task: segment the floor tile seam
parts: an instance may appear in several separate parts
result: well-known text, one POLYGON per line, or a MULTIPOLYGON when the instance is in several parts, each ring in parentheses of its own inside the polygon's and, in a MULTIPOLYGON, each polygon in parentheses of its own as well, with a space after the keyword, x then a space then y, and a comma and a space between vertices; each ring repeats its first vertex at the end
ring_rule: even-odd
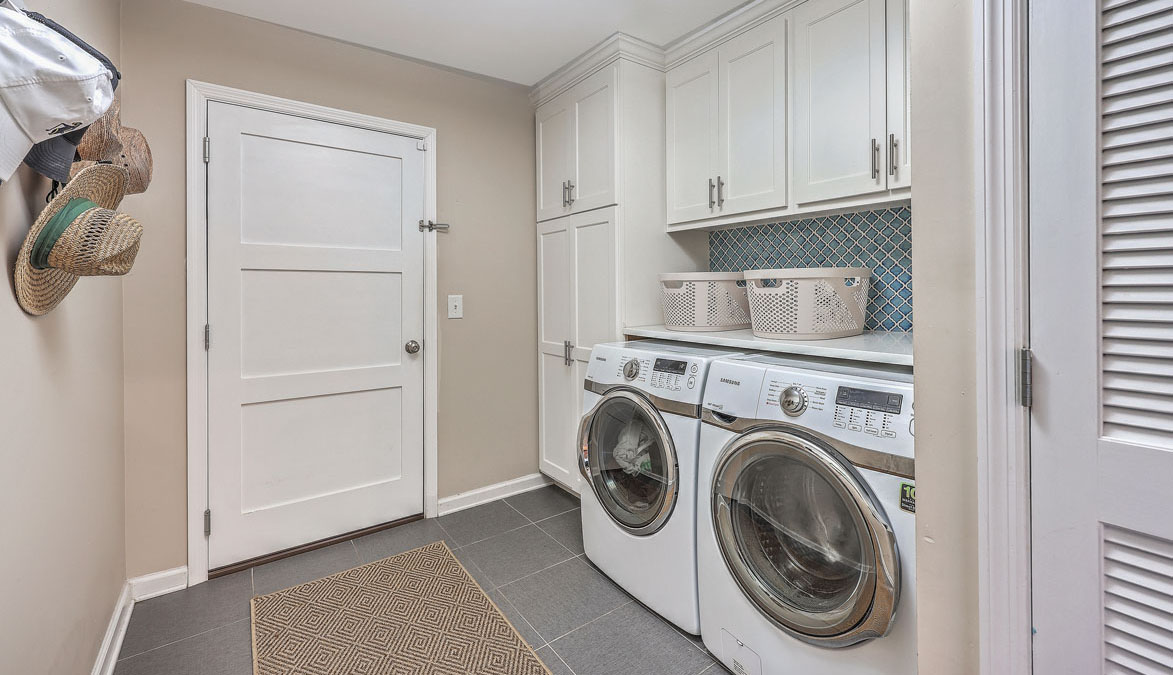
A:
POLYGON ((577 675, 576 671, 571 667, 569 665, 561 655, 554 647, 552 643, 548 643, 545 646, 549 648, 550 650, 558 659, 569 672, 573 675, 577 675))
MULTIPOLYGON (((527 520, 526 523, 520 526, 503 531, 497 534, 464 544, 460 544, 451 550, 463 549, 473 545, 482 543, 490 540, 516 531, 531 526, 536 526, 536 524, 527 520)), ((545 531, 538 528, 540 530, 544 533, 545 531)))
POLYGON ((548 516, 536 521, 532 521, 536 524, 540 525, 540 523, 562 516, 573 511, 581 508, 580 506, 576 506, 571 508, 552 515, 548 516))
POLYGON ((222 624, 208 629, 152 648, 126 657, 119 656, 116 662, 128 661, 146 654, 193 639, 221 629, 247 621, 251 621, 251 617, 249 617, 222 624))
POLYGON ((530 524, 534 524, 536 522, 526 514, 520 511, 519 509, 508 502, 508 499, 526 493, 520 493, 517 495, 513 495, 500 499, 499 501, 504 504, 527 520, 530 524))
POLYGON ((666 622, 670 627, 682 637, 692 646, 707 655, 709 654, 703 646, 703 642, 698 644, 695 640, 695 636, 688 634, 671 622, 666 622))
POLYGON ((633 603, 635 600, 629 600, 621 604, 611 610, 564 633, 555 638, 550 640, 548 644, 552 646, 557 641, 595 622, 600 620, 613 613, 633 603))
POLYGON ((576 559, 578 556, 572 553, 571 551, 572 557, 559 561, 539 570, 535 571, 517 579, 508 582, 504 584, 500 584, 496 587, 502 590, 506 587, 517 583, 558 566, 576 559))
MULTIPOLYGON (((501 592, 501 598, 513 608, 531 630, 538 636, 540 640, 545 640, 544 636, 537 630, 529 620, 511 600, 501 592)), ((535 652, 539 649, 548 645, 548 640, 540 645, 532 646, 535 652)))

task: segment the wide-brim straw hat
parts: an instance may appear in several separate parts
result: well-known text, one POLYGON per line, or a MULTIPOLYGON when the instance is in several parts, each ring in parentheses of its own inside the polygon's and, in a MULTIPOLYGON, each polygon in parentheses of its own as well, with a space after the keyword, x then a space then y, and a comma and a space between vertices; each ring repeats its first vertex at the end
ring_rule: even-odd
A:
POLYGON ((16 260, 14 279, 18 302, 25 311, 34 315, 42 315, 56 307, 72 289, 80 276, 123 275, 130 270, 139 249, 142 227, 133 217, 116 211, 124 195, 129 177, 125 168, 109 164, 96 164, 80 172, 61 190, 42 212, 29 230, 16 260))

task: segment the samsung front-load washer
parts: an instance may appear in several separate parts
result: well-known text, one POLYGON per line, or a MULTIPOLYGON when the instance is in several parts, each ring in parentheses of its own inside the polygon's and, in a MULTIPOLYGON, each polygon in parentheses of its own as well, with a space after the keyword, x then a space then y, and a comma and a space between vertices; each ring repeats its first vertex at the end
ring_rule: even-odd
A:
POLYGON ((699 634, 696 565, 696 468, 701 396, 709 363, 731 351, 650 341, 595 345, 587 371, 579 437, 580 469, 587 485, 580 496, 585 555, 618 585, 655 612, 689 633, 699 634))
POLYGON ((911 371, 756 355, 718 360, 711 365, 703 402, 698 487, 698 572, 702 635, 708 650, 738 675, 825 673, 840 675, 906 675, 916 672, 914 574, 915 500, 911 371))

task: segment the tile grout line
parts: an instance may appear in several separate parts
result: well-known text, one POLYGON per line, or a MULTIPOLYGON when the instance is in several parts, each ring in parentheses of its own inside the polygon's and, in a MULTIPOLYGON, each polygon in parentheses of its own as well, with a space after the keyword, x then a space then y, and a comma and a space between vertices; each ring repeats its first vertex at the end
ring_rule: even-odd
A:
MULTIPOLYGON (((504 593, 499 588, 495 590, 500 593, 503 600, 509 604, 514 610, 530 628, 541 640, 545 639, 532 623, 528 619, 504 593)), ((539 649, 548 645, 548 641, 538 646, 531 646, 535 652, 539 649)))
POLYGON ((527 520, 531 524, 535 524, 535 521, 508 502, 508 497, 500 499, 499 501, 504 504, 527 520))
POLYGON ((563 638, 578 630, 579 630, 629 605, 635 601, 631 599, 627 601, 609 611, 562 634, 555 638, 550 640, 548 644, 552 646, 554 642, 563 638))
POLYGON ((178 639, 126 657, 119 657, 116 661, 127 661, 166 647, 178 644, 215 631, 247 621, 251 621, 251 618, 244 618, 214 627, 186 637, 178 639))
POLYGON ((546 647, 548 647, 551 651, 572 675, 577 675, 576 671, 572 668, 569 665, 557 650, 553 647, 552 643, 547 643, 546 647))
POLYGON ((503 584, 499 584, 496 588, 501 589, 505 587, 516 583, 540 573, 546 571, 577 558, 571 551, 572 557, 559 561, 539 570, 533 572, 503 584))

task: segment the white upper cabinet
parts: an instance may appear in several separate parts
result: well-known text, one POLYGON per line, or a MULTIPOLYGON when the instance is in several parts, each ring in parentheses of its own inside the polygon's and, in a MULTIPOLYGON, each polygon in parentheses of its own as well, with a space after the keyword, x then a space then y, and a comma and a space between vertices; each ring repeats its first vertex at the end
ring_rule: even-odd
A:
POLYGON ((719 129, 716 212, 726 215, 769 208, 786 202, 786 84, 787 76, 786 59, 787 17, 778 17, 725 43, 717 50, 719 61, 719 129))
POLYGON ((570 211, 567 196, 567 183, 570 178, 573 135, 573 117, 570 105, 570 97, 568 92, 541 106, 536 112, 537 190, 537 217, 539 221, 564 215, 570 211))
POLYGON ((769 208, 786 201, 786 18, 781 16, 751 30, 671 70, 666 77, 666 102, 668 223, 676 223, 769 208))
POLYGON ((718 54, 715 50, 701 55, 670 71, 666 78, 666 125, 667 215, 669 223, 707 218, 713 214, 716 204, 716 182, 718 170, 718 54))
POLYGON ((539 107, 536 112, 537 186, 537 219, 541 221, 616 203, 616 94, 618 65, 611 65, 590 76, 560 95, 539 107))
POLYGON ((888 128, 887 153, 887 185, 889 189, 911 187, 911 169, 909 77, 908 0, 887 0, 887 124, 888 128))
POLYGON ((574 119, 573 146, 571 156, 573 161, 568 194, 571 212, 585 211, 616 203, 616 99, 618 65, 613 65, 594 74, 569 91, 574 119))
POLYGON ((887 189, 886 150, 888 139, 886 119, 886 9, 884 0, 810 0, 794 10, 795 49, 794 146, 795 198, 799 204, 860 195, 887 189))

